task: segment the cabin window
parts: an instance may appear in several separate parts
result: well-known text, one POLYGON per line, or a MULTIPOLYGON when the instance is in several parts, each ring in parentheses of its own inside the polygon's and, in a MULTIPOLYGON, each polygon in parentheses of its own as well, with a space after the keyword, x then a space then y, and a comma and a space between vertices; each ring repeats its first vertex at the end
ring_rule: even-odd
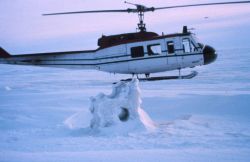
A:
POLYGON ((144 57, 144 51, 143 46, 138 46, 136 47, 132 47, 131 50, 131 57, 133 58, 140 57, 144 57))
POLYGON ((175 51, 174 46, 174 42, 172 41, 171 41, 167 42, 168 55, 169 54, 173 54, 175 51))
POLYGON ((154 45, 149 45, 147 46, 148 54, 149 55, 156 55, 161 54, 161 45, 159 44, 152 44, 154 45))
POLYGON ((191 42, 190 41, 188 38, 184 38, 186 39, 183 39, 183 49, 185 53, 195 52, 193 51, 195 51, 195 47, 193 43, 191 42))

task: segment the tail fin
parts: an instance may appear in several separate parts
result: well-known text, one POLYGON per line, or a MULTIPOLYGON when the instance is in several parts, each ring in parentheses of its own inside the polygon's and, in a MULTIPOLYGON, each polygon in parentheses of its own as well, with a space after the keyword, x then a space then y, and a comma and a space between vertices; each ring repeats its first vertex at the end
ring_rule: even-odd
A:
POLYGON ((12 56, 2 48, 0 46, 0 58, 8 58, 12 56))

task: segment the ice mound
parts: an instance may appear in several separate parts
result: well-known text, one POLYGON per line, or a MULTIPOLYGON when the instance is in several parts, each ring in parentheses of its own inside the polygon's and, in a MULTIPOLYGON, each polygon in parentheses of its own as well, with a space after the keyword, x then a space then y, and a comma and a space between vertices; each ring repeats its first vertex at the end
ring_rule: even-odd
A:
MULTIPOLYGON (((93 129, 103 131, 107 131, 113 134, 126 133, 137 131, 145 131, 143 130, 151 131, 155 130, 155 125, 147 114, 141 107, 142 99, 141 101, 139 83, 138 79, 134 79, 129 82, 120 82, 113 86, 113 90, 110 95, 106 95, 102 93, 99 94, 95 97, 91 97, 91 102, 90 111, 92 115, 92 119, 88 123, 90 128, 93 129)), ((80 115, 86 119, 86 116, 78 114, 78 115, 75 114, 65 121, 65 122, 69 127, 73 128, 80 123, 83 125, 83 119, 80 119, 80 115)))

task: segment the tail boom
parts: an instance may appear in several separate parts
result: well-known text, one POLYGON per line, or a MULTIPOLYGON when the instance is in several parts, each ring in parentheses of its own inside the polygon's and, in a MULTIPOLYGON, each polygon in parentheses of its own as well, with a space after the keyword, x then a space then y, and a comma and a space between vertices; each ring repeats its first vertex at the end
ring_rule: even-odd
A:
POLYGON ((11 55, 2 48, 0 46, 0 64, 4 64, 25 65, 39 66, 48 67, 66 68, 73 69, 96 69, 95 63, 96 61, 94 57, 95 50, 83 51, 76 51, 56 52, 45 53, 27 54, 11 55))

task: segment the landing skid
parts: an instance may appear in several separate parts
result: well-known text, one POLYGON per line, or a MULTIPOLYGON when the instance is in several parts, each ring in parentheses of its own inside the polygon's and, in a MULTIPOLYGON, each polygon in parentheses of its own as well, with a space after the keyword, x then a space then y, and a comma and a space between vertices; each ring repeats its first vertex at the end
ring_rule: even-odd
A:
MULTIPOLYGON (((178 76, 166 76, 154 77, 142 78, 138 78, 139 81, 155 81, 166 80, 181 79, 191 79, 195 77, 196 75, 197 77, 198 72, 194 71, 193 70, 190 74, 178 76)), ((129 79, 122 79, 121 81, 127 82, 132 80, 132 78, 127 78, 129 79)), ((115 82, 114 84, 116 84, 115 82)))

